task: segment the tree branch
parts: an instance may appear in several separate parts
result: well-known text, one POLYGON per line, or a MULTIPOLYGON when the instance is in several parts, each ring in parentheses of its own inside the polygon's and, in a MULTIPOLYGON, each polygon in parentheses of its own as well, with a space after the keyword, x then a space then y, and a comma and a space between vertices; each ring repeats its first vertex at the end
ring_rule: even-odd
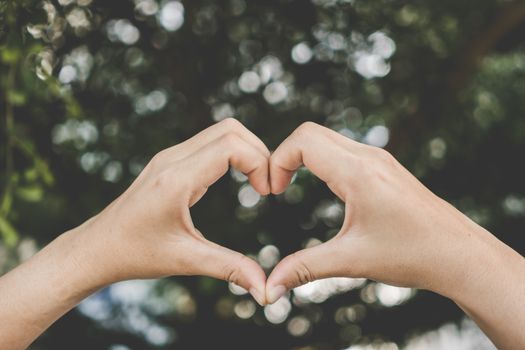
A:
POLYGON ((506 4, 487 27, 478 33, 461 51, 466 53, 458 59, 457 67, 450 76, 449 83, 453 91, 459 91, 464 87, 470 77, 475 71, 484 58, 495 46, 503 37, 525 21, 525 1, 517 0, 506 4))

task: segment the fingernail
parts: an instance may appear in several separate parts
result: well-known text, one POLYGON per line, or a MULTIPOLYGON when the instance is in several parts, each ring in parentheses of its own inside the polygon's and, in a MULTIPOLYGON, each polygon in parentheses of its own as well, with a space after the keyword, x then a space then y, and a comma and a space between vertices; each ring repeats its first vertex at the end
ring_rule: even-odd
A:
POLYGON ((269 304, 273 304, 274 303, 286 293, 286 289, 284 286, 280 285, 278 285, 269 290, 268 295, 268 302, 269 304))
POLYGON ((265 301, 263 296, 257 289, 253 288, 252 287, 249 291, 249 292, 253 297, 259 305, 263 306, 265 305, 265 301))

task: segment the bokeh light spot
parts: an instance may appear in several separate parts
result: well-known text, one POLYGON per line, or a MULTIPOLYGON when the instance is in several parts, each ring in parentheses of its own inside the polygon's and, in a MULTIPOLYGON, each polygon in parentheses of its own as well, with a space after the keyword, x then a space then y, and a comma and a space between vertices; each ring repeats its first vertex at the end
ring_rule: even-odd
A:
POLYGON ((381 125, 377 125, 369 129, 365 136, 363 140, 367 144, 378 147, 385 147, 389 141, 390 133, 387 127, 381 125))
POLYGON ((168 31, 175 31, 179 29, 183 25, 184 21, 184 7, 182 3, 178 1, 169 1, 164 4, 162 8, 158 14, 158 20, 161 25, 168 31))
POLYGON ((384 60, 384 58, 377 54, 362 53, 360 54, 356 54, 355 67, 356 71, 362 76, 367 79, 386 76, 390 71, 390 64, 384 60))
POLYGON ((271 268, 276 265, 280 258, 280 253, 279 249, 275 246, 271 245, 267 245, 264 247, 259 251, 257 259, 259 263, 262 267, 267 269, 271 268))
POLYGON ((299 64, 304 64, 310 61, 313 56, 313 53, 311 49, 308 45, 307 43, 303 42, 297 44, 293 47, 291 53, 292 60, 299 64))
POLYGON ((66 84, 68 84, 75 80, 77 73, 76 68, 70 65, 64 65, 61 70, 58 77, 61 83, 66 84))
POLYGON ((118 20, 112 20, 107 23, 106 27, 108 38, 112 41, 119 41, 127 45, 131 45, 135 43, 139 40, 140 36, 140 32, 129 20, 125 19, 120 19, 118 20))
POLYGON ((283 296, 273 304, 265 306, 264 310, 264 314, 267 320, 272 323, 277 324, 283 323, 287 318, 291 310, 291 304, 287 296, 283 296))
POLYGON ((288 90, 286 86, 283 82, 277 81, 269 84, 264 90, 263 95, 266 101, 271 104, 276 104, 282 102, 288 95, 288 90))
POLYGON ((238 82, 239 87, 243 92, 248 93, 252 93, 258 90, 259 87, 261 83, 259 75, 256 72, 252 71, 247 71, 242 74, 239 79, 238 82))
POLYGON ((381 304, 387 307, 395 306, 405 302, 414 295, 413 289, 409 288, 405 288, 393 286, 381 283, 377 283, 375 286, 375 291, 378 299, 381 304))
POLYGON ((305 303, 310 302, 317 303, 321 303, 323 302, 333 295, 343 293, 362 286, 367 281, 364 279, 358 279, 338 277, 336 278, 330 278, 317 280, 293 289, 294 297, 298 300, 305 303))
POLYGON ((234 307, 234 312, 239 318, 244 319, 248 319, 253 316, 256 310, 256 306, 254 302, 253 301, 248 299, 249 300, 243 300, 237 303, 234 307))
POLYGON ((251 185, 247 184, 243 185, 239 191, 238 195, 238 199, 241 205, 246 208, 251 208, 257 205, 261 197, 260 195, 251 185))
POLYGON ((304 335, 309 331, 311 327, 311 323, 309 319, 303 316, 296 316, 289 321, 287 325, 287 329, 290 334, 296 337, 300 337, 304 335))
POLYGON ((248 291, 242 287, 232 282, 231 282, 228 284, 230 292, 235 295, 244 295, 248 293, 248 291))

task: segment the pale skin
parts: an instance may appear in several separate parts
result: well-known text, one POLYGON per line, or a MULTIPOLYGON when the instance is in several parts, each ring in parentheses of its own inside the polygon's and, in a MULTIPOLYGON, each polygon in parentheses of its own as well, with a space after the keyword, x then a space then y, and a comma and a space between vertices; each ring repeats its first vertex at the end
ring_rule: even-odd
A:
POLYGON ((500 349, 525 348, 525 308, 521 305, 525 291, 525 259, 426 188, 386 151, 358 143, 312 122, 301 125, 271 154, 260 140, 235 120, 228 119, 205 130, 185 142, 165 150, 156 155, 127 191, 100 213, 80 226, 61 235, 32 258, 0 278, 0 349, 24 349, 57 319, 90 294, 114 282, 140 278, 155 278, 172 275, 205 275, 233 282, 248 290, 260 304, 272 303, 292 288, 316 279, 331 277, 364 277, 391 284, 431 290, 452 299, 475 320, 500 349), (246 174, 254 189, 263 195, 283 193, 297 169, 304 165, 321 179, 346 205, 345 220, 339 233, 332 239, 318 246, 297 252, 283 259, 266 279, 265 273, 255 261, 209 241, 193 226, 189 210, 204 194, 207 188, 233 167, 246 174))

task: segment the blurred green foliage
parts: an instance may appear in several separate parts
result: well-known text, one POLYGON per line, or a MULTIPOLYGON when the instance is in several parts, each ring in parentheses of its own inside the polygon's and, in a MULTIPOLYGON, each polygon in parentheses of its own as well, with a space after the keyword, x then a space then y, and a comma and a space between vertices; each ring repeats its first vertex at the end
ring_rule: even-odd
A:
MULTIPOLYGON (((363 0, 313 0, 229 1, 85 0, 22 1, 0 0, 0 235, 0 270, 7 271, 56 236, 98 212, 127 187, 155 152, 184 140, 223 117, 235 116, 273 148, 303 121, 314 120, 355 139, 385 147, 428 186, 523 254, 525 250, 522 228, 525 223, 525 168, 521 165, 525 148, 525 3, 518 0, 439 1, 363 0)), ((357 343, 393 349, 407 345, 414 336, 452 322, 459 325, 464 316, 452 302, 430 293, 396 289, 373 282, 355 281, 318 286, 318 291, 328 293, 321 304, 319 295, 302 296, 298 290, 280 310, 258 310, 246 295, 233 295, 226 283, 205 278, 172 278, 106 289, 58 322, 35 344, 35 349, 67 349, 226 348, 341 349, 357 343), (129 301, 125 295, 141 295, 129 301)), ((233 172, 215 185, 193 211, 196 225, 210 239, 256 257, 270 271, 274 259, 333 236, 340 224, 343 208, 330 192, 307 171, 300 171, 294 182, 282 196, 263 198, 253 197, 243 177, 233 172)))

